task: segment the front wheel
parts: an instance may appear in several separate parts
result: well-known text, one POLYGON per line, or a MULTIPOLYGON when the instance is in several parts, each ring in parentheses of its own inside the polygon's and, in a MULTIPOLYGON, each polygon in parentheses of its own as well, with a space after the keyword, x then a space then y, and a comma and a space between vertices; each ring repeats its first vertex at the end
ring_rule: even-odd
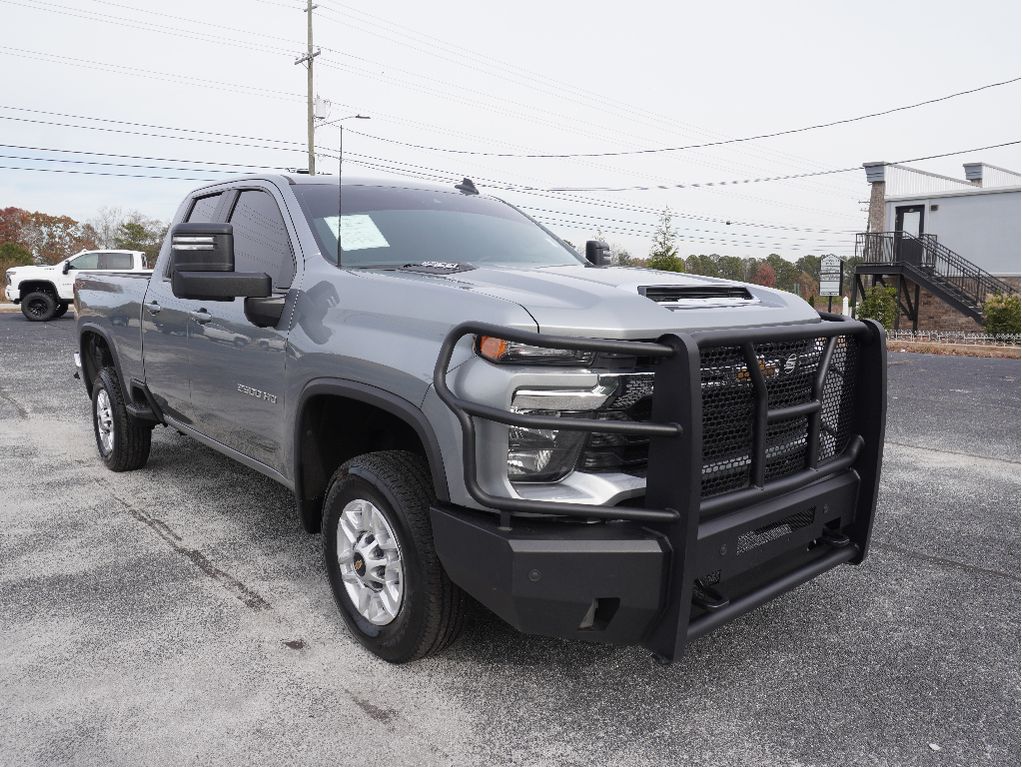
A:
POLYGON ((26 319, 34 322, 47 321, 53 319, 58 305, 56 298, 50 292, 40 291, 34 291, 24 296, 21 300, 21 310, 26 319))
POLYGON ((327 571, 336 603, 350 630, 367 649, 390 663, 404 663, 439 652, 455 639, 462 625, 465 608, 465 594, 449 580, 435 552, 428 510, 433 499, 430 476, 424 459, 406 451, 381 451, 357 457, 342 465, 332 477, 325 501, 322 530, 327 571))
POLYGON ((100 370, 93 385, 92 410, 95 437, 100 456, 108 468, 115 472, 129 471, 141 468, 146 464, 150 453, 152 426, 138 421, 127 412, 115 369, 108 365, 100 370))

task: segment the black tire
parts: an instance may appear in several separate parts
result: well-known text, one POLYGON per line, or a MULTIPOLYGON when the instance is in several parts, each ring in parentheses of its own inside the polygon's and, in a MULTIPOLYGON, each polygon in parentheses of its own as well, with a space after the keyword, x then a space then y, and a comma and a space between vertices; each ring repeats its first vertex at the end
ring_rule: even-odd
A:
POLYGON ((65 315, 69 308, 69 303, 65 302, 60 302, 57 306, 55 310, 53 315, 53 319, 59 318, 65 315))
POLYGON ((93 384, 92 401, 92 416, 97 447, 101 458, 109 469, 116 472, 136 470, 143 467, 148 460, 151 444, 152 425, 142 423, 128 414, 115 369, 109 365, 100 370, 93 384), (105 444, 104 433, 112 436, 109 447, 105 444), (108 411, 102 416, 104 403, 108 411))
POLYGON ((34 291, 25 295, 21 300, 20 304, 22 312, 26 319, 33 322, 48 321, 54 318, 58 303, 54 295, 45 291, 34 291))
POLYGON ((382 659, 398 665, 440 652, 456 639, 464 622, 466 596, 448 578, 435 552, 428 509, 434 497, 428 467, 420 456, 404 451, 381 451, 356 457, 342 465, 332 477, 324 503, 322 528, 327 572, 337 605, 350 630, 365 647, 382 659), (346 590, 338 560, 338 524, 345 506, 356 499, 368 500, 379 509, 397 539, 402 567, 402 598, 394 618, 385 625, 374 624, 360 613, 346 590))

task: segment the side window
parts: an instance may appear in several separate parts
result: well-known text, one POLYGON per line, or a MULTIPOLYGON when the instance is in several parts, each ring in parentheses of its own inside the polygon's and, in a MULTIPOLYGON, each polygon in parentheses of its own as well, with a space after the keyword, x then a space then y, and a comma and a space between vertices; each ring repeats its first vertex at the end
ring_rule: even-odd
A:
POLYGON ((98 261, 98 269, 119 270, 130 270, 132 267, 132 255, 129 253, 100 253, 98 261))
POLYGON ((86 253, 70 261, 69 265, 69 269, 97 269, 100 253, 86 253))
POLYGON ((250 190, 240 193, 229 221, 233 226, 236 272, 263 272, 271 276, 274 289, 285 289, 291 286, 295 273, 295 263, 287 229, 277 204, 273 197, 266 192, 250 190))
POLYGON ((196 199, 186 221, 192 223, 208 223, 213 222, 216 210, 222 196, 221 192, 216 194, 196 199))

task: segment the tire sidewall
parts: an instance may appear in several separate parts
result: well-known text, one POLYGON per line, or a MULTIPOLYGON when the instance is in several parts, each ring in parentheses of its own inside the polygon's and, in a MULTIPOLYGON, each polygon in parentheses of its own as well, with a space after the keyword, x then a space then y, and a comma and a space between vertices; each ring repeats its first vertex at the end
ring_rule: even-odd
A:
POLYGON ((122 438, 121 430, 119 429, 118 404, 113 388, 114 384, 106 370, 101 370, 94 383, 92 397, 92 416, 94 435, 99 455, 106 465, 111 466, 122 438), (98 402, 99 396, 102 391, 106 392, 109 398, 112 417, 113 439, 113 446, 109 453, 104 453, 100 433, 98 418, 98 402))
POLYGON ((328 576, 335 601, 345 621, 358 638, 377 655, 391 662, 401 662, 413 653, 424 630, 428 608, 424 577, 424 565, 404 511, 385 485, 364 467, 353 466, 342 480, 334 483, 324 503, 325 510, 323 528, 325 556, 328 576), (341 513, 348 501, 362 499, 372 502, 386 518, 396 536, 402 560, 403 595, 401 607, 396 618, 385 626, 375 625, 360 615, 351 601, 341 579, 337 555, 337 527, 341 513))

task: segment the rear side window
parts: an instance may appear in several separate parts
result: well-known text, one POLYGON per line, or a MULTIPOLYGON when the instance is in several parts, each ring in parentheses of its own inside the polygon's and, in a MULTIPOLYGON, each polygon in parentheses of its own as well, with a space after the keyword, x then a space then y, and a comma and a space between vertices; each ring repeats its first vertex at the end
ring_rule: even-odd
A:
POLYGON ((187 221, 197 223, 209 223, 214 221, 214 216, 223 193, 216 194, 196 199, 188 216, 187 221))
POLYGON ((240 193, 229 221, 233 226, 236 272, 262 272, 271 276, 274 290, 289 288, 295 275, 295 264, 289 236, 277 203, 271 195, 263 191, 247 190, 240 193))
POLYGON ((132 267, 132 255, 129 253, 99 253, 98 269, 121 270, 130 270, 132 267))

